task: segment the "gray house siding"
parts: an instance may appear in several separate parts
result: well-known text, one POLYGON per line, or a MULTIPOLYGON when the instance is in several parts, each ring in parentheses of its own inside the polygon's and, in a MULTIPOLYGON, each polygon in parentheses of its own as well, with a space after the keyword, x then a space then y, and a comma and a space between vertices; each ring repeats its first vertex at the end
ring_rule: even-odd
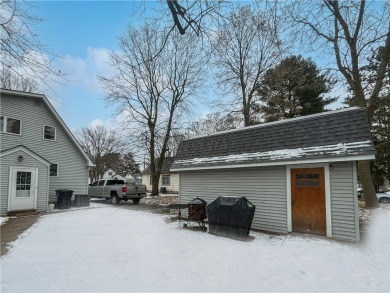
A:
POLYGON ((353 162, 347 162, 343 163, 333 163, 330 169, 330 180, 331 202, 332 232, 333 237, 346 240, 359 241, 359 228, 358 221, 356 221, 357 203, 357 196, 355 192, 355 188, 354 169, 353 171, 354 166, 353 162))
MULTIPOLYGON (((288 233, 287 202, 287 178, 286 166, 266 167, 205 170, 180 172, 180 203, 187 203, 198 196, 210 203, 218 197, 223 195, 244 196, 257 207, 251 228, 266 231, 284 233, 288 233)), ((329 173, 331 221, 332 229, 332 237, 343 240, 360 241, 359 231, 357 198, 355 192, 356 178, 355 166, 354 162, 330 163, 329 173)))
POLYGON ((47 166, 41 162, 21 151, 17 151, 17 152, 1 157, 0 176, 0 198, 1 202, 0 208, 1 216, 5 216, 7 213, 8 203, 9 181, 9 172, 11 166, 16 167, 21 167, 38 168, 38 177, 39 183, 37 187, 37 211, 43 211, 47 210, 48 200, 48 174, 49 170, 47 166), (23 161, 19 162, 17 159, 19 155, 23 155, 23 161))
POLYGON ((252 228, 277 232, 298 231, 310 231, 310 225, 315 224, 322 228, 317 233, 340 239, 359 241, 359 220, 358 215, 356 161, 375 160, 375 148, 372 142, 366 115, 364 108, 353 107, 289 119, 189 138, 180 143, 171 169, 182 173, 180 193, 186 201, 195 196, 214 192, 212 200, 219 195, 244 195, 256 205, 256 213, 252 228), (291 174, 294 168, 322 168, 325 172, 324 181, 316 183, 318 190, 311 189, 310 181, 292 186, 291 174), (305 186, 304 192, 315 194, 321 201, 321 207, 311 197, 305 197, 303 201, 295 201, 294 206, 290 199, 305 186), (305 221, 303 228, 299 229, 296 224, 300 217, 305 221), (325 211, 322 207, 323 192, 325 196, 325 211), (296 205, 303 207, 303 211, 296 211, 296 205), (317 221, 315 215, 321 217, 321 223, 317 221), (326 226, 322 223, 325 216, 326 226), (325 188, 321 188, 324 182, 325 188))
POLYGON ((277 166, 279 167, 257 168, 248 168, 216 170, 188 171, 180 173, 180 202, 186 203, 198 196, 210 203, 218 197, 223 195, 238 196, 244 196, 252 203, 256 206, 256 211, 251 228, 274 232, 287 232, 287 208, 286 185, 286 170, 285 166, 277 166))
MULTIPOLYGON (((55 190, 65 188, 74 190, 74 194, 78 193, 83 194, 87 193, 88 179, 88 173, 87 160, 76 146, 57 119, 50 111, 42 100, 29 97, 14 97, 2 92, 1 101, 1 116, 4 116, 21 120, 21 135, 10 134, 6 133, 0 133, 1 137, 1 151, 6 150, 19 145, 23 145, 53 164, 58 164, 58 177, 49 176, 49 195, 52 200, 56 201, 55 190), (56 140, 54 141, 43 139, 44 126, 56 127, 56 140)), ((41 181, 39 181, 38 185, 42 185, 41 181)))

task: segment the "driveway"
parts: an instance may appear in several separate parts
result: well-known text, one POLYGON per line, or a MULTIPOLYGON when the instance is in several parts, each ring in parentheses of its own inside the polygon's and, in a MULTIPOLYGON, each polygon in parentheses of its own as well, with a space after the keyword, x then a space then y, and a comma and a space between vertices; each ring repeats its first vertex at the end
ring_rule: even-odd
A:
POLYGON ((122 209, 147 212, 161 214, 168 213, 171 212, 162 205, 158 204, 160 203, 170 201, 174 202, 177 201, 177 196, 166 197, 165 195, 160 197, 149 197, 142 199, 140 204, 135 204, 131 201, 121 203, 117 205, 113 205, 110 201, 102 199, 91 199, 91 207, 79 208, 72 207, 71 209, 59 210, 55 210, 51 212, 38 214, 39 215, 25 215, 10 217, 9 220, 2 225, 0 230, 1 248, 1 252, 0 257, 3 257, 10 250, 12 243, 18 239, 20 235, 26 231, 35 223, 39 220, 40 216, 50 214, 76 211, 82 209, 86 209, 104 207, 104 206, 122 209))
POLYGON ((116 208, 127 209, 129 210, 142 211, 154 213, 168 213, 169 209, 166 208, 162 205, 144 202, 143 198, 139 204, 135 204, 131 201, 123 201, 116 205, 113 205, 109 200, 99 199, 91 199, 91 203, 95 203, 103 205, 112 206, 116 208))
POLYGON ((334 241, 312 235, 272 235, 250 231, 253 241, 239 241, 206 233, 179 228, 177 224, 166 222, 166 216, 153 213, 128 210, 130 205, 117 208, 104 204, 92 203, 93 207, 86 209, 76 209, 66 212, 55 212, 42 216, 32 228, 16 242, 12 250, 1 261, 1 291, 8 292, 227 292, 266 292, 270 291, 299 292, 389 292, 389 250, 377 250, 378 247, 388 247, 390 232, 386 228, 390 211, 378 208, 376 218, 369 230, 369 241, 359 244, 334 241))

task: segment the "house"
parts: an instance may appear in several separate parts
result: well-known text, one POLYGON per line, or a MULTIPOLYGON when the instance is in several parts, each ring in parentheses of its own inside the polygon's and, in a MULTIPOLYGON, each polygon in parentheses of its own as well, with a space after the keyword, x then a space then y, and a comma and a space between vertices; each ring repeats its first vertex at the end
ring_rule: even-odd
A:
POLYGON ((358 108, 345 109, 274 122, 187 139, 180 143, 171 171, 180 172, 180 202, 185 203, 198 196, 210 203, 221 195, 244 196, 257 207, 251 228, 267 231, 283 233, 294 232, 312 233, 345 240, 360 241, 357 193, 357 177, 356 162, 362 160, 373 160, 375 156, 375 149, 372 143, 364 109, 358 108))
POLYGON ((142 183, 142 175, 138 173, 133 173, 135 174, 127 174, 125 177, 126 180, 129 181, 135 181, 135 184, 137 184, 141 185, 142 183))
POLYGON ((64 122, 44 95, 10 90, 0 89, 1 102, 0 113, 0 137, 1 141, 0 158, 1 162, 0 173, 0 211, 2 216, 9 212, 21 210, 35 210, 40 212, 48 210, 48 201, 57 201, 56 190, 61 189, 71 189, 76 194, 87 194, 89 168, 93 164, 64 122))
MULTIPOLYGON (((178 193, 179 189, 179 173, 177 172, 171 171, 171 166, 175 158, 171 157, 166 157, 168 158, 165 158, 163 163, 159 182, 159 190, 161 190, 161 188, 165 188, 167 192, 172 193, 178 193)), ((142 184, 146 185, 148 191, 152 190, 151 172, 150 167, 148 167, 141 173, 142 175, 142 184)))

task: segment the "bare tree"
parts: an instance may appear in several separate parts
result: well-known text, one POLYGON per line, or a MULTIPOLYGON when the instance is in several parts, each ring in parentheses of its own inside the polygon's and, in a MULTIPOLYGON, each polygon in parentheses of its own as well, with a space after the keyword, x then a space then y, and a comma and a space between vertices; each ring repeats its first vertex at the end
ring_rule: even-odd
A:
POLYGON ((229 15, 226 24, 220 28, 215 40, 216 44, 216 56, 214 64, 218 69, 217 74, 218 83, 223 92, 227 94, 233 94, 235 98, 234 104, 235 110, 242 113, 245 127, 255 123, 254 114, 252 110, 255 100, 256 88, 266 71, 279 61, 282 56, 283 51, 281 43, 279 39, 275 22, 270 15, 248 6, 244 7, 239 6, 229 15))
POLYGON ((120 136, 114 131, 108 129, 105 126, 99 125, 96 126, 83 128, 75 134, 84 150, 96 166, 90 169, 90 176, 91 182, 101 178, 108 169, 118 164, 121 156, 125 151, 125 145, 120 136))
POLYGON ((38 84, 34 79, 29 77, 23 78, 22 76, 15 74, 12 70, 7 67, 3 67, 0 73, 0 88, 1 88, 20 91, 27 92, 36 92, 38 89, 38 84))
POLYGON ((163 162, 168 149, 168 144, 172 130, 179 119, 182 112, 186 110, 189 100, 197 95, 202 85, 203 76, 202 71, 205 63, 202 52, 199 48, 199 44, 193 34, 187 34, 178 38, 174 36, 168 39, 160 33, 157 24, 151 25, 146 24, 137 30, 129 26, 126 34, 120 38, 121 53, 111 53, 112 66, 117 70, 117 75, 110 77, 100 77, 100 80, 107 90, 108 96, 108 101, 116 103, 128 113, 129 120, 137 124, 134 128, 139 130, 136 137, 148 152, 152 179, 152 195, 158 195, 158 185, 163 162), (161 50, 163 42, 167 42, 162 51, 161 50))
POLYGON ((206 32, 208 30, 208 26, 214 22, 211 20, 218 20, 221 16, 220 11, 224 4, 224 1, 202 0, 188 1, 166 0, 168 7, 173 19, 174 23, 172 29, 177 28, 178 32, 183 35, 189 30, 193 31, 198 37, 202 32, 206 32))
POLYGON ((11 0, 1 0, 0 7, 0 62, 2 69, 6 68, 26 81, 35 80, 50 88, 49 82, 54 81, 59 81, 59 78, 62 77, 61 73, 53 68, 52 62, 55 56, 48 48, 48 47, 40 42, 34 29, 34 26, 43 20, 35 16, 31 15, 32 8, 34 8, 32 2, 11 0))
POLYGON ((205 118, 200 118, 198 121, 192 122, 188 128, 188 132, 189 136, 206 135, 221 131, 239 128, 241 125, 240 121, 235 116, 231 114, 225 115, 215 112, 217 113, 213 113, 207 114, 205 118))
MULTIPOLYGON (((352 105, 363 107, 367 109, 367 119, 371 126, 378 104, 378 96, 382 87, 386 69, 390 59, 390 19, 389 2, 372 1, 368 3, 364 0, 358 1, 339 1, 323 0, 321 1, 295 1, 288 9, 288 13, 295 24, 295 38, 300 39, 305 47, 311 49, 323 48, 334 56, 339 71, 343 79, 353 92, 352 105), (375 74, 375 83, 371 90, 367 91, 362 80, 362 68, 367 64, 372 48, 383 47, 380 62, 375 74)), ((359 164, 359 175, 363 188, 366 207, 377 207, 378 203, 370 171, 370 162, 362 160, 359 164)))

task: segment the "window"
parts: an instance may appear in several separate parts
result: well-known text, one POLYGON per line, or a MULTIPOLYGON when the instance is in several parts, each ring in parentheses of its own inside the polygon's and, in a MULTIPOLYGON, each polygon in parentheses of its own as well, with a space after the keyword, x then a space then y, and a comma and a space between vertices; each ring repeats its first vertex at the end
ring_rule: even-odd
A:
POLYGON ((169 186, 170 184, 170 175, 162 175, 162 185, 169 186))
POLYGON ((0 131, 3 132, 17 134, 21 135, 21 120, 1 116, 0 119, 0 131))
POLYGON ((56 140, 56 128, 54 127, 48 126, 44 126, 44 139, 49 140, 54 140, 52 141, 56 140))
POLYGON ((92 183, 91 186, 97 186, 98 185, 98 181, 96 181, 92 183))
POLYGON ((57 177, 58 175, 58 164, 51 164, 50 167, 50 176, 52 176, 57 177))
POLYGON ((16 197, 30 197, 31 179, 31 172, 17 172, 16 187, 16 197))
POLYGON ((106 186, 110 185, 114 185, 114 181, 112 180, 107 180, 106 186))
POLYGON ((296 186, 299 187, 319 187, 320 185, 319 178, 320 180, 320 175, 318 174, 296 174, 296 186))
POLYGON ((105 180, 100 180, 98 184, 98 186, 103 186, 105 182, 105 180))

